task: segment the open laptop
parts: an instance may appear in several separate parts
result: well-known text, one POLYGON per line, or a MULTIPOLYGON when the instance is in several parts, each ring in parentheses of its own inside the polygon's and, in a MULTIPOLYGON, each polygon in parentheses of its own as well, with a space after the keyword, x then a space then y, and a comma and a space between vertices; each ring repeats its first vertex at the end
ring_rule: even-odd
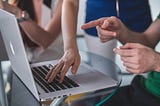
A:
POLYGON ((81 63, 81 64, 76 75, 72 75, 72 74, 68 72, 64 80, 61 84, 58 82, 59 76, 58 74, 56 78, 52 83, 49 84, 44 78, 49 70, 53 67, 53 65, 57 63, 57 60, 49 61, 33 64, 29 64, 26 54, 22 38, 20 32, 18 24, 15 16, 3 10, 0 10, 0 31, 2 35, 3 41, 4 41, 8 56, 13 70, 16 74, 30 91, 36 98, 38 101, 55 98, 56 97, 63 97, 63 96, 76 94, 93 91, 103 89, 109 87, 113 87, 117 85, 117 81, 116 81, 109 77, 97 71, 96 71, 91 67, 84 63, 81 63))

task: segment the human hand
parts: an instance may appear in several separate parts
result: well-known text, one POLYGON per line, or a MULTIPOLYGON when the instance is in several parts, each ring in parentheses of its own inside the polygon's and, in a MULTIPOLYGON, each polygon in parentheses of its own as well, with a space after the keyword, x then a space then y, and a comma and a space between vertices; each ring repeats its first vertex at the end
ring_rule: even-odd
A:
POLYGON ((21 15, 22 10, 19 8, 15 6, 8 4, 8 3, 1 0, 0 1, 0 9, 2 9, 13 14, 18 18, 22 16, 21 15))
POLYGON ((129 43, 125 44, 126 45, 120 47, 120 49, 117 49, 119 48, 114 49, 115 53, 119 54, 121 56, 121 60, 123 61, 124 66, 126 66, 126 70, 132 73, 138 74, 150 71, 151 70, 153 70, 160 71, 159 68, 160 55, 157 53, 152 49, 143 45, 136 43, 129 43))
POLYGON ((113 39, 117 38, 118 39, 120 35, 122 35, 124 28, 126 28, 121 21, 117 18, 113 16, 110 17, 102 18, 92 21, 89 22, 81 26, 82 29, 87 29, 92 27, 96 27, 98 34, 99 37, 101 42, 106 42, 113 39))
POLYGON ((66 74, 70 67, 71 67, 71 70, 72 74, 76 74, 76 73, 78 69, 78 67, 80 63, 80 56, 77 50, 76 52, 74 49, 69 49, 71 50, 66 50, 64 54, 57 64, 53 66, 55 67, 51 68, 53 69, 49 71, 46 77, 46 81, 47 79, 49 83, 55 78, 58 73, 60 73, 60 83, 63 82, 65 74, 66 74))

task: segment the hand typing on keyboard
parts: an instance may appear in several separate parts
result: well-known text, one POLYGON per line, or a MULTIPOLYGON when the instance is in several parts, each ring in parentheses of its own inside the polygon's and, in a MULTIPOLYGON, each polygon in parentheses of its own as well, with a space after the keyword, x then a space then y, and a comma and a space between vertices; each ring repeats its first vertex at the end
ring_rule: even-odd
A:
POLYGON ((78 68, 80 63, 80 56, 78 52, 79 51, 75 52, 74 50, 71 49, 66 51, 65 52, 63 56, 59 61, 58 63, 53 66, 53 67, 48 73, 45 79, 48 80, 49 83, 53 81, 56 76, 56 75, 60 73, 60 82, 63 82, 65 76, 70 67, 71 67, 71 70, 72 74, 76 74, 78 68))
POLYGON ((64 77, 64 81, 61 83, 59 82, 60 76, 61 75, 57 74, 53 81, 50 83, 48 83, 45 79, 45 77, 50 69, 54 66, 50 64, 47 65, 40 66, 34 67, 32 67, 32 72, 35 80, 38 84, 46 93, 53 92, 66 89, 77 87, 79 87, 79 85, 71 79, 66 76, 64 77))

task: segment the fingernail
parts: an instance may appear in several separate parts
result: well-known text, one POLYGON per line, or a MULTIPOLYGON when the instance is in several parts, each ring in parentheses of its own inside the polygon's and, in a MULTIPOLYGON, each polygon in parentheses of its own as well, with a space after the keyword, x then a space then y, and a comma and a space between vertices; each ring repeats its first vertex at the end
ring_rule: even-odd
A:
POLYGON ((59 83, 60 83, 64 82, 60 80, 59 83))
POLYGON ((49 78, 45 77, 46 80, 49 78))
POLYGON ((113 50, 116 54, 117 52, 117 48, 114 48, 113 50))
POLYGON ((51 83, 51 79, 48 79, 48 83, 51 83))
POLYGON ((76 73, 76 71, 73 71, 74 76, 76 73))

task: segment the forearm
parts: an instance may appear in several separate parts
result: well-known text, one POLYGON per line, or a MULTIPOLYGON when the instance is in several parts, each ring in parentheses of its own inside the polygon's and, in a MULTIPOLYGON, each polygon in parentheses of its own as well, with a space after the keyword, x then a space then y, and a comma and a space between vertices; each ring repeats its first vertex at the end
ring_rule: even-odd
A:
MULTIPOLYGON (((47 30, 42 29, 37 23, 33 21, 29 18, 30 19, 23 20, 23 21, 19 23, 21 28, 26 34, 29 39, 38 45, 44 48, 48 47, 56 38, 57 34, 56 36, 55 33, 50 32, 47 30)), ((4 7, 4 11, 5 10, 14 14, 18 19, 22 18, 22 10, 19 8, 15 6, 10 5, 6 2, 3 3, 4 7)), ((55 32, 58 30, 51 29, 54 30, 55 32)))
POLYGON ((117 40, 119 40, 122 44, 129 43, 140 43, 147 46, 152 47, 154 47, 154 45, 152 45, 150 41, 148 39, 148 35, 147 34, 149 33, 140 33, 132 31, 126 27, 123 23, 121 23, 120 28, 119 32, 118 30, 117 33, 117 38, 116 36, 117 40))
POLYGON ((160 53, 156 52, 155 53, 154 58, 153 62, 154 60, 153 66, 153 70, 158 71, 156 72, 160 72, 160 53))
POLYGON ((62 31, 64 43, 64 51, 69 49, 72 48, 77 49, 76 38, 77 22, 78 6, 78 2, 80 1, 76 0, 64 0, 62 8, 62 31))
POLYGON ((37 44, 38 45, 44 48, 47 48, 56 38, 56 36, 54 36, 40 27, 41 26, 36 25, 38 24, 36 23, 30 19, 28 20, 26 20, 22 22, 20 22, 20 26, 25 33, 26 33, 30 40, 37 44))
POLYGON ((148 40, 146 36, 148 36, 144 33, 140 33, 134 32, 128 29, 124 30, 122 30, 121 36, 120 34, 118 40, 123 44, 131 42, 129 43, 140 43, 147 46, 152 47, 154 46, 152 45, 151 44, 148 40))
POLYGON ((58 2, 55 7, 54 7, 52 11, 54 12, 52 12, 52 16, 51 20, 50 20, 45 28, 45 30, 53 34, 53 35, 57 35, 58 36, 60 34, 61 30, 61 16, 62 6, 63 0, 59 0, 56 2, 58 2))
POLYGON ((117 39, 124 44, 128 42, 142 43, 141 44, 151 47, 152 48, 154 48, 156 46, 160 39, 160 30, 159 32, 160 26, 160 20, 158 19, 156 20, 155 20, 145 32, 141 33, 134 32, 125 27, 122 23, 120 26, 120 32, 119 30, 117 39))

